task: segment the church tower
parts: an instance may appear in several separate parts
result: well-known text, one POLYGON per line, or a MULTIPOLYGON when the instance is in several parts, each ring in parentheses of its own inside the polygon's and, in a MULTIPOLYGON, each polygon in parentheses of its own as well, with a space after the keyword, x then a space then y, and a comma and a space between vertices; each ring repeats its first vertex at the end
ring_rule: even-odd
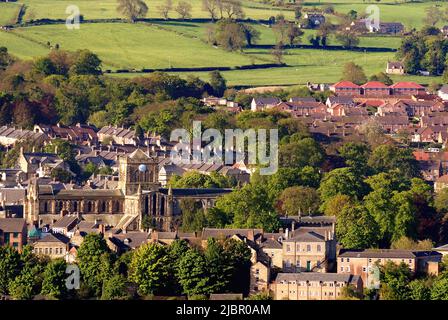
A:
POLYGON ((119 188, 123 191, 124 195, 133 195, 137 193, 140 185, 142 190, 158 190, 160 186, 158 180, 158 168, 157 159, 149 156, 140 149, 137 149, 128 156, 122 156, 119 160, 119 188))

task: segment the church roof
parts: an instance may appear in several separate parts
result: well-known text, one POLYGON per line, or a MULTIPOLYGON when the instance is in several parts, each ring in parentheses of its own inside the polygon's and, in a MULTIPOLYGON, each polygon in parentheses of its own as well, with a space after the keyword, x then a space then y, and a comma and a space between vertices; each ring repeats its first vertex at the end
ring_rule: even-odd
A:
MULTIPOLYGON (((186 196, 210 196, 223 195, 232 192, 233 190, 229 188, 206 188, 202 189, 196 188, 192 188, 178 189, 172 188, 173 196, 179 196, 177 197, 186 196)), ((164 194, 168 194, 168 189, 166 188, 161 188, 159 191, 164 194)))

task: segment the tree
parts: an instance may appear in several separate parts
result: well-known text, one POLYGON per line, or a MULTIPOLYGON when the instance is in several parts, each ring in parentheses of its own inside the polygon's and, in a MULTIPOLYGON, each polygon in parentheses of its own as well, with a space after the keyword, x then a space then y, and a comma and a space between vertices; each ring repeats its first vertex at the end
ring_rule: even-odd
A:
POLYGON ((139 247, 134 253, 130 265, 129 279, 138 285, 138 293, 142 295, 157 294, 166 291, 166 284, 169 279, 169 257, 167 254, 167 249, 162 245, 155 243, 150 243, 139 247))
POLYGON ((256 29, 248 24, 240 24, 241 28, 242 27, 246 40, 248 48, 249 47, 250 47, 257 42, 256 41, 260 39, 260 32, 256 29))
POLYGON ((428 239, 424 240, 416 241, 411 238, 404 236, 392 242, 391 247, 392 249, 413 250, 430 250, 434 247, 434 243, 430 240, 428 239))
POLYGON ((43 261, 38 258, 33 252, 31 246, 25 246, 22 250, 20 257, 20 267, 19 265, 20 272, 13 280, 9 282, 8 290, 12 297, 16 300, 28 300, 32 299, 34 295, 38 294, 40 292, 41 280, 41 274, 44 269, 43 261))
POLYGON ((191 18, 191 12, 192 8, 191 4, 185 1, 179 1, 178 5, 176 6, 175 10, 183 20, 191 18))
POLYGON ((207 290, 211 293, 218 293, 223 292, 229 287, 231 279, 232 279, 233 271, 232 261, 230 260, 226 251, 225 250, 223 245, 215 239, 211 238, 207 240, 207 247, 204 253, 206 261, 209 278, 209 286, 207 290))
POLYGON ((102 293, 101 300, 127 300, 131 298, 128 292, 127 293, 126 279, 123 275, 116 274, 105 280, 103 283, 102 293))
POLYGON ((385 73, 384 72, 380 72, 380 73, 373 75, 370 77, 370 81, 378 81, 383 83, 388 86, 389 86, 393 84, 393 80, 385 73))
POLYGON ((210 15, 210 17, 214 22, 217 18, 217 12, 219 8, 220 4, 220 1, 218 0, 203 0, 202 3, 202 10, 208 12, 210 15))
POLYGON ((46 76, 53 74, 55 74, 56 70, 56 68, 52 61, 49 57, 43 57, 36 59, 34 62, 33 69, 34 71, 43 75, 46 76))
POLYGON ((56 259, 58 260, 53 260, 48 263, 43 273, 43 278, 41 294, 50 297, 58 299, 64 297, 67 289, 65 282, 67 276, 65 272, 67 266, 65 261, 61 259, 56 259))
POLYGON ((227 258, 232 269, 232 276, 229 285, 227 289, 230 292, 241 292, 245 295, 249 293, 250 275, 251 259, 252 255, 251 251, 247 245, 244 241, 239 241, 232 238, 229 238, 224 241, 223 245, 227 258))
POLYGON ((300 20, 300 19, 302 15, 302 7, 300 6, 296 6, 294 10, 294 14, 295 20, 300 20))
POLYGON ((354 10, 350 10, 347 14, 347 15, 350 19, 351 21, 355 21, 357 18, 358 13, 354 10))
POLYGON ((118 4, 117 11, 123 15, 127 18, 133 23, 139 18, 143 18, 147 15, 148 9, 148 8, 146 4, 143 0, 118 0, 118 4))
POLYGON ((217 70, 210 72, 209 76, 210 78, 210 84, 213 90, 214 95, 218 97, 222 97, 224 93, 227 88, 226 81, 225 79, 218 70, 217 70))
POLYGON ((47 144, 45 147, 45 152, 55 153, 63 160, 68 162, 74 160, 75 156, 73 145, 68 141, 60 139, 55 139, 51 141, 51 144, 47 144))
POLYGON ((338 194, 327 200, 324 214, 328 216, 333 216, 337 217, 344 208, 344 207, 349 206, 354 204, 353 200, 350 196, 342 194, 338 194))
MULTIPOLYGON (((321 165, 324 159, 324 151, 320 145, 312 138, 306 138, 300 139, 290 139, 289 142, 279 146, 279 162, 282 167, 299 167, 309 166, 313 167, 321 165)), ((291 137, 297 137, 295 134, 291 137)))
POLYGON ((283 16, 281 16, 281 18, 276 19, 276 22, 274 26, 273 25, 273 30, 276 37, 276 40, 277 44, 282 43, 282 44, 287 42, 288 40, 288 30, 290 23, 285 20, 283 16))
POLYGON ((305 33, 295 24, 290 23, 288 24, 287 33, 287 37, 289 41, 289 45, 292 47, 295 43, 300 43, 300 37, 305 33))
POLYGON ((157 7, 159 12, 166 21, 169 17, 169 13, 173 8, 172 0, 165 0, 165 2, 157 7))
POLYGON ((377 172, 384 172, 397 169, 401 172, 404 177, 409 178, 416 177, 420 176, 420 172, 419 168, 418 163, 413 154, 411 149, 405 149, 397 147, 393 145, 388 144, 384 144, 376 147, 371 154, 368 161, 368 165, 373 168, 377 172))
POLYGON ((424 19, 425 24, 432 26, 435 26, 441 19, 443 14, 439 7, 435 6, 430 6, 426 8, 425 9, 426 15, 424 19))
POLYGON ((376 246, 378 241, 378 227, 375 221, 368 211, 362 205, 347 205, 342 208, 342 210, 338 216, 336 227, 336 233, 339 240, 344 248, 363 249, 376 246))
POLYGON ((73 178, 72 174, 68 171, 61 168, 56 168, 51 171, 51 175, 49 175, 57 181, 59 181, 63 183, 69 183, 73 178))
POLYGON ((362 67, 352 62, 351 62, 344 64, 342 75, 342 80, 350 81, 354 83, 359 85, 364 83, 367 82, 367 78, 364 72, 362 67))
POLYGON ((381 272, 380 277, 381 282, 380 295, 381 300, 407 300, 410 298, 410 294, 409 283, 411 279, 411 272, 408 265, 406 263, 402 262, 398 265, 391 261, 389 261, 380 268, 381 272))
POLYGON ((244 25, 233 21, 229 19, 219 21, 214 29, 214 38, 217 44, 221 46, 225 49, 230 51, 241 50, 243 47, 248 35, 244 26, 244 25))
POLYGON ((220 0, 219 5, 219 7, 221 18, 223 18, 225 14, 228 19, 243 19, 245 15, 243 9, 242 10, 242 5, 240 0, 220 0))
POLYGON ((110 115, 107 111, 103 110, 101 110, 91 114, 88 119, 88 122, 94 125, 98 128, 102 128, 102 127, 106 126, 111 123, 110 119, 110 115))
POLYGON ((322 46, 326 47, 325 46, 327 45, 329 36, 334 32, 335 28, 336 27, 332 24, 328 22, 324 22, 323 24, 319 25, 316 35, 321 38, 320 39, 322 46))
POLYGON ((341 31, 337 33, 336 36, 337 41, 339 41, 343 47, 351 49, 351 48, 356 47, 359 43, 359 39, 355 33, 351 31, 341 31))
POLYGON ((85 284, 93 295, 100 297, 103 283, 106 276, 102 271, 105 262, 103 257, 101 256, 110 254, 106 243, 101 234, 95 234, 91 233, 86 236, 79 248, 77 257, 82 279, 85 284))
POLYGON ((443 188, 443 189, 439 191, 435 194, 434 203, 435 207, 439 212, 444 213, 448 212, 448 188, 443 188))
POLYGON ((339 195, 344 195, 348 196, 353 199, 360 199, 365 192, 366 187, 361 178, 350 168, 339 168, 331 171, 325 175, 318 189, 322 203, 320 209, 320 210, 325 212, 327 207, 334 196, 339 195))
POLYGON ((177 275, 180 283, 182 287, 183 293, 187 294, 188 296, 208 294, 209 277, 208 277, 206 260, 204 254, 197 249, 192 248, 187 251, 181 258, 179 262, 177 275))
POLYGON ((431 300, 448 300, 448 278, 445 273, 443 275, 438 277, 433 283, 431 290, 431 300))
POLYGON ((278 231, 279 225, 279 220, 273 207, 272 201, 269 197, 266 186, 262 183, 251 183, 245 185, 240 189, 225 195, 219 198, 216 203, 215 210, 219 211, 224 215, 228 217, 228 220, 232 221, 232 226, 238 228, 262 228, 270 232, 278 231))
POLYGON ((0 46, 0 71, 3 70, 5 70, 13 61, 12 57, 8 54, 8 50, 7 48, 2 46, 1 48, 0 46))
POLYGON ((281 209, 284 214, 288 214, 293 215, 300 213, 304 215, 310 215, 315 214, 319 206, 319 197, 315 189, 308 187, 296 186, 298 187, 290 187, 285 189, 280 196, 279 201, 281 204, 281 209))
POLYGON ((368 166, 367 164, 369 156, 369 148, 366 144, 357 142, 348 142, 337 149, 339 153, 344 160, 346 165, 350 167, 354 170, 362 175, 366 174, 368 170, 368 166))
MULTIPOLYGON (((83 75, 98 75, 102 73, 101 68, 101 64, 102 62, 97 55, 93 53, 88 50, 81 50, 76 53, 76 57, 74 62, 70 69, 70 74, 83 75)), ((124 0, 122 1, 128 1, 124 0)))
POLYGON ((427 280, 423 279, 415 279, 409 283, 410 296, 409 296, 411 300, 431 300, 431 289, 430 285, 427 280))
POLYGON ((360 126, 359 131, 365 136, 368 143, 371 147, 375 147, 385 142, 386 138, 384 132, 384 130, 380 123, 375 119, 374 118, 370 118, 364 123, 360 126))
POLYGON ((20 255, 17 250, 11 247, 7 246, 0 246, 0 294, 8 294, 8 289, 10 282, 16 278, 20 272, 20 255))

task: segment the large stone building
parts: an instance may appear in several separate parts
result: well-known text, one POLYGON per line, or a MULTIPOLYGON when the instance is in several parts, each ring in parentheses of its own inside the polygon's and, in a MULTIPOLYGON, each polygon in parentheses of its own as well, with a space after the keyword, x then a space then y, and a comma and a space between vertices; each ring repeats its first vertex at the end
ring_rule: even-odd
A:
POLYGON ((158 182, 158 164, 157 159, 137 148, 131 155, 124 155, 119 158, 119 181, 116 189, 75 189, 69 190, 65 189, 59 190, 51 185, 39 185, 36 178, 29 185, 25 202, 25 216, 28 223, 39 226, 51 226, 62 216, 69 214, 75 214, 81 219, 89 222, 100 221, 109 228, 121 229, 123 232, 142 229, 142 223, 144 216, 148 216, 151 225, 157 229, 167 231, 175 229, 181 212, 179 204, 180 199, 190 198, 200 201, 205 209, 213 205, 217 197, 231 191, 230 189, 181 189, 161 188, 158 182))
POLYGON ((321 273, 306 272, 304 273, 279 273, 273 285, 272 284, 275 300, 334 300, 343 298, 343 287, 352 286, 355 291, 360 294, 362 293, 363 282, 360 276, 349 274, 321 273))

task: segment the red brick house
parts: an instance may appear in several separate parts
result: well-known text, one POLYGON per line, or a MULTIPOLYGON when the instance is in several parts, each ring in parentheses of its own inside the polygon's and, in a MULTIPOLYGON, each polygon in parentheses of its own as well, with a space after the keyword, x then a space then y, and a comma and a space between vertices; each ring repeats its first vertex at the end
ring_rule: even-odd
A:
POLYGON ((349 81, 340 81, 330 86, 330 91, 331 91, 338 95, 349 95, 347 96, 360 95, 361 93, 361 88, 360 86, 349 81))
POLYGON ((414 82, 399 82, 389 86, 392 95, 416 95, 420 94, 425 93, 425 88, 422 86, 414 82))
POLYGON ((389 95, 390 93, 390 88, 383 83, 378 81, 370 81, 361 86, 363 94, 366 96, 380 96, 389 95))
POLYGON ((6 217, 8 218, 0 218, 0 244, 1 246, 5 245, 10 246, 16 249, 20 252, 26 243, 27 235, 27 227, 24 219, 18 218, 12 218, 6 217))

